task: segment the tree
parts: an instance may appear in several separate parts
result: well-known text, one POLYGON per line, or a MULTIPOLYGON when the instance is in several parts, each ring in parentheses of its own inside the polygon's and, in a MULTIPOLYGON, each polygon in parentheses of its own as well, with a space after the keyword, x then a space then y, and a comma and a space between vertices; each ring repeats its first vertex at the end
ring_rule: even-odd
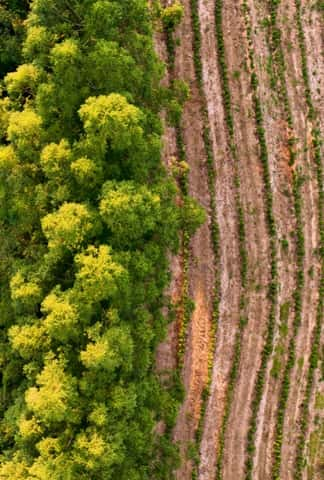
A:
MULTIPOLYGON (((176 204, 177 188, 167 176, 160 159, 162 127, 159 112, 172 95, 159 85, 164 70, 154 51, 151 14, 147 0, 33 0, 25 23, 26 35, 22 46, 23 62, 5 77, 0 95, 0 239, 0 299, 1 315, 0 352, 2 392, 0 432, 0 480, 113 480, 169 480, 172 476, 175 449, 167 437, 161 442, 154 429, 157 420, 164 419, 171 426, 178 399, 169 402, 154 372, 155 346, 163 337, 167 321, 161 311, 167 302, 164 292, 169 280, 168 252, 177 250, 180 225, 192 232, 202 220, 201 210, 188 199, 182 211, 176 204)), ((12 0, 10 8, 23 2, 12 0)), ((184 89, 179 88, 179 98, 184 96, 184 89)))
POLYGON ((77 410, 78 398, 76 387, 78 382, 69 374, 65 372, 65 363, 63 359, 57 359, 52 355, 48 355, 45 360, 45 365, 41 373, 37 376, 36 383, 37 387, 32 387, 27 390, 25 396, 27 407, 39 420, 41 424, 49 425, 65 421, 69 423, 78 421, 78 414, 77 410))
POLYGON ((1 29, 0 44, 0 69, 1 75, 5 75, 7 72, 12 71, 21 59, 21 47, 24 33, 23 22, 28 10, 28 0, 13 0, 7 1, 5 0, 1 2, 0 9, 0 25, 1 29))
POLYGON ((102 186, 102 195, 99 208, 101 216, 105 222, 112 234, 112 241, 118 245, 126 246, 135 245, 138 240, 152 233, 156 230, 156 226, 161 220, 162 207, 159 195, 150 191, 146 186, 139 185, 131 181, 118 182, 108 181, 102 186))
POLYGON ((100 144, 101 152, 105 152, 106 146, 106 142, 110 141, 113 149, 118 150, 126 149, 138 143, 142 137, 143 131, 140 124, 144 116, 138 108, 128 103, 125 97, 119 94, 111 94, 107 96, 89 97, 79 111, 80 117, 83 122, 85 131, 90 142, 95 142, 100 144))
POLYGON ((112 297, 118 292, 118 283, 127 281, 127 273, 124 268, 113 259, 110 246, 104 245, 100 245, 98 249, 94 246, 89 246, 84 253, 77 254, 75 259, 77 270, 74 287, 76 296, 89 302, 99 302, 112 297))
POLYGON ((80 248, 84 243, 100 231, 100 224, 95 214, 86 205, 74 203, 65 203, 55 212, 49 214, 42 219, 42 227, 44 234, 48 240, 48 245, 50 249, 59 249, 63 247, 73 250, 80 248))

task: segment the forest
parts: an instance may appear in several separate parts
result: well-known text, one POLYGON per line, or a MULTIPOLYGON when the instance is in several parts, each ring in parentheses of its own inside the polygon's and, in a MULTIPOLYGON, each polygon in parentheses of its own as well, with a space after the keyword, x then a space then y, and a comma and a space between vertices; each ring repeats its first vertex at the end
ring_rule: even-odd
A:
POLYGON ((154 367, 154 349, 163 336, 168 319, 161 313, 168 301, 163 292, 169 280, 167 252, 177 252, 179 228, 194 231, 203 219, 203 210, 187 195, 183 209, 176 205, 177 187, 172 177, 167 175, 160 158, 162 128, 159 113, 162 107, 180 111, 182 106, 171 90, 160 86, 164 69, 153 48, 152 15, 145 1, 93 1, 37 0, 32 2, 8 1, 1 5, 1 140, 0 155, 1 195, 1 428, 1 479, 132 479, 170 478, 170 470, 176 461, 176 451, 167 435, 161 437, 154 433, 154 425, 163 420, 167 428, 171 429, 181 392, 179 382, 172 378, 164 385, 158 380, 154 367))
POLYGON ((321 480, 324 470, 324 79, 324 2, 320 0, 0 0, 0 480, 321 480))

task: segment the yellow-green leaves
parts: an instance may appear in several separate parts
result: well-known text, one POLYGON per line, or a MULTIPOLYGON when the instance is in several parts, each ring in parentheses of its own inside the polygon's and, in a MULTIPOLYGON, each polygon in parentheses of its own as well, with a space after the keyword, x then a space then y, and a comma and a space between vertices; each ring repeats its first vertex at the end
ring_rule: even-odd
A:
POLYGON ((23 47, 23 51, 24 57, 31 60, 37 58, 38 62, 46 60, 46 54, 48 54, 51 46, 53 42, 53 37, 47 29, 42 26, 29 26, 27 31, 27 35, 23 47))
POLYGON ((56 73, 62 73, 69 72, 72 66, 76 64, 80 60, 81 56, 77 40, 71 39, 67 39, 62 42, 55 45, 51 52, 51 60, 56 73))
POLYGON ((32 64, 24 64, 19 66, 15 72, 8 73, 4 80, 9 95, 13 97, 17 97, 22 96, 28 97, 34 94, 41 74, 40 70, 36 66, 32 64))
POLYGON ((10 283, 11 295, 13 301, 23 305, 27 307, 32 307, 36 305, 41 299, 42 293, 41 289, 37 282, 27 278, 29 276, 27 272, 18 271, 11 279, 10 283))
POLYGON ((37 376, 37 386, 29 388, 26 393, 25 397, 28 409, 33 412, 37 419, 46 424, 50 424, 54 422, 60 422, 64 420, 74 421, 75 416, 74 408, 77 400, 76 381, 71 375, 65 372, 65 366, 64 361, 49 356, 46 361, 44 368, 41 373, 37 376))
POLYGON ((78 312, 76 306, 69 301, 69 296, 66 294, 61 294, 58 292, 51 292, 44 300, 42 304, 42 311, 47 315, 43 321, 44 328, 50 337, 63 341, 67 340, 72 336, 78 334, 78 328, 77 330, 79 319, 78 312))
POLYGON ((71 163, 71 171, 74 177, 79 185, 86 188, 93 187, 99 183, 101 183, 103 174, 101 166, 97 164, 91 159, 83 157, 78 159, 71 163))
POLYGON ((121 244, 127 244, 142 237, 148 233, 153 232, 154 228, 161 218, 161 204, 159 195, 152 192, 145 186, 138 185, 133 182, 115 182, 109 181, 104 184, 102 190, 102 195, 99 208, 101 216, 111 231, 114 240, 121 244))
POLYGON ((113 149, 118 150, 128 149, 133 143, 136 144, 141 139, 143 131, 140 125, 143 118, 142 112, 136 107, 128 103, 124 96, 117 94, 111 94, 107 96, 89 97, 79 111, 80 117, 84 124, 84 128, 86 133, 92 140, 101 143, 103 150, 108 139, 113 149))
POLYGON ((22 357, 26 359, 31 359, 35 356, 35 352, 41 353, 49 347, 49 343, 47 338, 44 326, 37 324, 32 325, 22 325, 24 326, 16 325, 12 326, 9 331, 9 338, 12 346, 15 351, 22 357))
MULTIPOLYGON (((119 445, 114 446, 109 443, 107 443, 101 435, 95 431, 88 430, 87 432, 83 432, 78 435, 76 439, 75 445, 74 458, 75 462, 82 466, 82 469, 92 473, 96 471, 101 472, 101 475, 105 476, 103 472, 102 468, 106 468, 118 461, 120 458, 121 454, 118 450, 119 445)), ((109 478, 110 475, 106 477, 109 478)))
POLYGON ((162 12, 162 21, 165 28, 169 30, 173 30, 180 22, 182 18, 184 9, 180 2, 176 0, 173 4, 165 8, 162 12))
POLYGON ((75 203, 66 203, 61 206, 57 212, 49 214, 42 219, 42 227, 44 234, 48 240, 48 245, 50 249, 55 249, 63 247, 74 250, 80 248, 84 242, 100 231, 100 226, 96 217, 90 209, 86 205, 75 203))
POLYGON ((18 453, 13 456, 12 460, 3 463, 0 467, 0 480, 33 480, 28 474, 28 468, 26 463, 21 457, 18 453))
POLYGON ((13 169, 17 166, 18 162, 18 159, 15 152, 11 145, 7 146, 0 146, 0 175, 11 173, 13 169))
POLYGON ((43 430, 39 423, 35 417, 28 419, 24 416, 22 417, 21 417, 18 424, 19 430, 20 435, 25 439, 29 439, 31 438, 40 436, 42 434, 43 430))
POLYGON ((22 156, 29 156, 34 154, 35 150, 40 146, 42 129, 41 130, 42 121, 41 117, 31 109, 25 109, 24 111, 11 113, 9 120, 9 125, 7 131, 7 138, 17 149, 22 156))
POLYGON ((62 139, 59 144, 52 143, 46 146, 42 151, 40 161, 42 169, 48 178, 57 181, 65 177, 66 175, 66 171, 68 168, 71 160, 71 152, 68 141, 64 139, 62 139))
POLYGON ((80 254, 76 255, 75 259, 78 270, 76 274, 75 287, 76 293, 89 302, 96 302, 113 297, 118 290, 117 285, 119 281, 127 279, 127 272, 123 267, 114 261, 112 255, 110 246, 102 245, 98 248, 90 245, 85 252, 80 254))
POLYGON ((81 351, 81 361, 87 368, 98 369, 104 369, 109 372, 111 372, 119 366, 128 371, 132 369, 132 364, 133 342, 128 328, 120 326, 121 327, 112 327, 102 336, 97 338, 96 342, 89 343, 85 351, 81 351))

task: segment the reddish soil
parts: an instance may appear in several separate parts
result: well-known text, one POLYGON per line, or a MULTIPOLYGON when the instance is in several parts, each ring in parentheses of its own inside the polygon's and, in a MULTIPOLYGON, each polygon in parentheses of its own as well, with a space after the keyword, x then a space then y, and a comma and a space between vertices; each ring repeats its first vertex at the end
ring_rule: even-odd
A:
MULTIPOLYGON (((182 461, 181 467, 176 474, 176 478, 181 479, 190 478, 192 464, 187 458, 187 448, 189 443, 193 441, 200 417, 201 399, 202 391, 206 385, 208 372, 208 357, 211 340, 210 336, 214 279, 213 264, 213 253, 210 232, 210 219, 209 214, 208 219, 195 235, 191 243, 189 276, 190 284, 190 296, 195 303, 195 308, 190 321, 184 360, 183 378, 186 394, 184 402, 180 410, 174 433, 175 442, 179 442, 182 461)), ((182 130, 186 153, 186 159, 190 167, 189 182, 189 190, 191 195, 198 200, 208 213, 210 202, 207 177, 206 160, 202 134, 201 101, 195 79, 192 52, 192 45, 191 22, 189 8, 189 3, 186 2, 184 19, 177 33, 181 39, 181 43, 176 52, 176 64, 175 73, 176 77, 184 79, 190 87, 191 95, 184 109, 182 121, 182 130)))

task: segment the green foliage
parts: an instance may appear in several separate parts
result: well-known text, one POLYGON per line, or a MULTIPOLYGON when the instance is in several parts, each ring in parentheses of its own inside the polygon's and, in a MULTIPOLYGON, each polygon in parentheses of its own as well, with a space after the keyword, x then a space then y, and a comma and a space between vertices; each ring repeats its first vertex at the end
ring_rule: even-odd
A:
POLYGON ((118 244, 129 244, 140 239, 155 231, 158 223, 161 223, 161 217, 162 209, 160 196, 156 193, 150 192, 146 186, 137 185, 133 182, 110 182, 104 183, 102 191, 102 196, 100 204, 100 214, 112 233, 112 235, 118 244))
POLYGON ((62 247, 73 250, 78 248, 88 240, 100 231, 100 225, 96 217, 86 205, 74 203, 64 203, 57 212, 51 213, 42 218, 42 229, 48 241, 48 245, 50 249, 58 249, 62 247))
POLYGON ((13 70, 17 66, 21 59, 21 46, 24 35, 23 21, 27 14, 28 10, 28 0, 5 0, 1 2, 0 9, 0 25, 1 29, 0 46, 0 68, 1 76, 4 76, 8 72, 13 70))
POLYGON ((66 420, 72 422, 77 420, 76 407, 78 398, 76 388, 77 384, 77 380, 65 372, 65 363, 63 360, 54 358, 51 354, 45 358, 45 364, 43 369, 36 379, 36 387, 30 387, 26 392, 25 396, 27 408, 30 411, 39 419, 40 423, 46 426, 66 420))
MULTIPOLYGON (((177 250, 179 227, 187 228, 186 243, 188 248, 189 237, 204 219, 201 208, 187 197, 183 211, 176 204, 177 189, 167 177, 160 159, 162 129, 159 114, 166 96, 182 105, 188 92, 180 82, 175 93, 166 93, 159 85, 163 69, 154 52, 150 11, 145 0, 118 1, 88 0, 33 0, 26 24, 26 35, 22 48, 26 62, 5 77, 0 107, 0 133, 3 144, 0 148, 0 251, 1 324, 3 332, 0 338, 2 381, 0 436, 0 478, 9 480, 115 479, 126 480, 171 479, 178 455, 168 435, 162 436, 156 432, 155 423, 163 420, 169 429, 174 421, 180 396, 171 394, 174 382, 161 386, 154 369, 155 347, 164 336, 167 320, 161 313, 167 302, 164 292, 169 280, 167 252, 177 250)), ((176 10, 172 22, 180 18, 176 10)))
POLYGON ((31 64, 24 64, 19 66, 15 72, 10 73, 5 77, 4 82, 7 88, 8 94, 12 97, 28 97, 32 96, 35 92, 39 79, 40 72, 38 68, 31 64))
POLYGON ((162 14, 162 20, 164 28, 165 28, 170 31, 174 30, 179 24, 181 21, 183 14, 183 7, 180 2, 176 1, 173 4, 163 9, 162 14))

